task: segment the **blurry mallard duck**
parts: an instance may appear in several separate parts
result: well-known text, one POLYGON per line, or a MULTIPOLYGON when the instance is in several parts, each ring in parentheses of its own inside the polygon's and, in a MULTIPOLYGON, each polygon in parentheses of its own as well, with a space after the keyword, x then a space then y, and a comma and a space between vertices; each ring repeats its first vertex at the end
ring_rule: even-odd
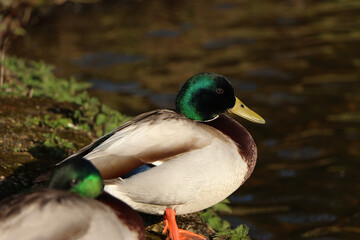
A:
MULTIPOLYGON (((192 77, 184 84, 177 97, 176 102, 177 111, 165 110, 156 110, 142 114, 127 122, 68 158, 82 156, 91 161, 99 170, 106 181, 105 191, 122 200, 135 209, 150 214, 164 214, 166 227, 164 231, 168 230, 170 239, 182 239, 188 234, 183 230, 178 230, 175 220, 175 214, 185 214, 195 212, 209 207, 223 200, 241 186, 253 171, 257 156, 257 150, 253 139, 247 130, 237 122, 223 113, 229 111, 256 123, 265 123, 264 119, 248 108, 235 96, 233 87, 227 79, 223 76, 212 73, 201 73, 192 77)), ((190 237, 203 239, 200 235, 190 237)))
POLYGON ((80 158, 75 158, 56 168, 49 185, 50 189, 44 189, 28 194, 15 196, 2 202, 0 209, 0 240, 19 239, 23 240, 34 239, 40 240, 50 239, 54 240, 97 239, 113 239, 132 240, 145 239, 145 230, 141 219, 139 215, 127 205, 116 199, 118 204, 115 210, 92 198, 99 197, 99 199, 108 202, 115 201, 113 197, 102 193, 103 185, 103 181, 97 169, 87 160, 80 158))

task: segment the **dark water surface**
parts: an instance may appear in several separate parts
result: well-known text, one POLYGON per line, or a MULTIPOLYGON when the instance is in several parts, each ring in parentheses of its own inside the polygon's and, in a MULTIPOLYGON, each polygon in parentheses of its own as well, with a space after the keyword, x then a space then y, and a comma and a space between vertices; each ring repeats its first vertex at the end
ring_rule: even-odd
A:
POLYGON ((115 4, 98 4, 92 7, 65 7, 32 27, 26 37, 17 41, 9 51, 19 56, 32 59, 41 59, 56 66, 56 73, 60 76, 75 76, 79 80, 92 82, 94 86, 90 93, 110 106, 130 115, 134 115, 157 108, 173 108, 175 95, 182 83, 196 72, 210 71, 222 74, 230 78, 240 99, 266 119, 267 125, 257 125, 238 119, 251 132, 257 143, 259 154, 257 166, 251 178, 231 198, 234 213, 223 216, 235 225, 245 223, 250 227, 252 238, 256 240, 291 239, 314 239, 319 240, 360 239, 360 106, 360 1, 350 0, 297 0, 277 1, 273 0, 185 1, 121 1, 115 4))

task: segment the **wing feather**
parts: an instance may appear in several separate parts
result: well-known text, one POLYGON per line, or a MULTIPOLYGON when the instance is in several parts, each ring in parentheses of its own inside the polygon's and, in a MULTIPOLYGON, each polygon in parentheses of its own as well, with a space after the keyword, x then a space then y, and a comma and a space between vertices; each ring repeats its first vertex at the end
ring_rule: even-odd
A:
POLYGON ((173 158, 175 156, 207 146, 211 141, 210 134, 198 123, 188 119, 181 115, 169 110, 158 110, 140 115, 119 127, 81 150, 70 157, 78 156, 80 155, 91 161, 99 170, 105 179, 115 178, 121 176, 142 165, 157 162, 163 162, 173 158))

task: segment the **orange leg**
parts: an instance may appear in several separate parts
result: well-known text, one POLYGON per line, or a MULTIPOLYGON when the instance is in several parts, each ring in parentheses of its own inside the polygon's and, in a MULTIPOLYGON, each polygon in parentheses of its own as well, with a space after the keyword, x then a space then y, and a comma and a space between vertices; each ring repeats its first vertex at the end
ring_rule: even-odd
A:
POLYGON ((172 209, 167 208, 165 211, 164 216, 164 220, 165 226, 163 232, 164 233, 169 232, 169 234, 166 240, 170 240, 168 239, 175 240, 203 240, 207 239, 203 237, 194 233, 187 231, 188 230, 178 229, 178 227, 175 218, 175 211, 172 209))

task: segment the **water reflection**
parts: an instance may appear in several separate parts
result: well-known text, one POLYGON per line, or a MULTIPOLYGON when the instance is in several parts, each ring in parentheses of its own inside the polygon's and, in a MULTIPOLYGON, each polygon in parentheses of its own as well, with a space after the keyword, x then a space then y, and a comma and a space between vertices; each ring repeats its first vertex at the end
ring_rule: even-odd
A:
POLYGON ((232 38, 228 39, 224 39, 212 40, 204 43, 203 46, 206 49, 210 49, 208 50, 215 49, 221 49, 229 47, 236 45, 251 45, 256 40, 249 38, 242 38, 234 39, 236 38, 232 38))
POLYGON ((147 36, 151 37, 166 38, 174 37, 178 37, 180 36, 180 32, 176 30, 164 29, 158 29, 154 30, 147 32, 147 36))
POLYGON ((47 61, 56 65, 57 74, 64 77, 74 75, 80 80, 93 82, 91 94, 98 97, 105 103, 126 113, 134 115, 157 108, 173 108, 176 93, 183 82, 197 72, 211 71, 227 75, 232 81, 237 93, 246 104, 261 114, 268 121, 264 127, 238 120, 251 132, 257 143, 259 151, 258 164, 251 178, 230 199, 233 203, 233 214, 225 217, 234 225, 245 223, 251 228, 251 238, 264 240, 283 239, 359 239, 359 211, 360 187, 359 183, 360 157, 360 94, 360 47, 359 20, 360 2, 348 0, 303 1, 247 0, 211 1, 173 1, 157 0, 153 1, 119 1, 115 3, 84 7, 80 14, 67 9, 58 12, 32 28, 27 36, 16 43, 10 51, 20 56, 47 61))
POLYGON ((97 53, 92 53, 84 54, 81 59, 77 59, 72 61, 75 65, 78 65, 85 68, 99 68, 99 69, 103 68, 110 67, 116 64, 126 63, 130 63, 142 61, 146 58, 142 56, 123 54, 122 55, 109 52, 95 52, 97 53))
POLYGON ((297 214, 291 213, 289 214, 279 214, 275 217, 278 221, 292 224, 308 224, 310 225, 317 222, 333 222, 337 219, 334 215, 326 214, 328 213, 310 214, 297 214))

